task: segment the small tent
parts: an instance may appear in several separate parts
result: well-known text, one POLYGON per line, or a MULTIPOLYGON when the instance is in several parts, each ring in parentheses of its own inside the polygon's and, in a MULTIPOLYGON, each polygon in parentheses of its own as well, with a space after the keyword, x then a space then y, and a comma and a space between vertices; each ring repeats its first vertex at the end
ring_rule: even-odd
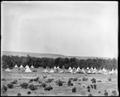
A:
POLYGON ((89 73, 87 74, 92 73, 90 69, 86 72, 89 73))
POLYGON ((86 73, 84 69, 85 68, 82 68, 82 72, 85 73, 86 73))
POLYGON ((17 64, 16 63, 15 68, 18 68, 17 64))
POLYGON ((23 68, 22 64, 20 67, 21 68, 23 68))
POLYGON ((48 72, 53 73, 54 73, 54 70, 52 69, 48 72))
POLYGON ((69 66, 68 71, 72 73, 73 71, 71 67, 70 68, 69 66))
POLYGON ((115 74, 118 74, 118 70, 116 68, 115 70, 115 74))
POLYGON ((32 72, 29 67, 30 66, 26 65, 25 70, 25 72, 32 72))
POLYGON ((80 70, 79 66, 78 68, 77 66, 76 72, 79 72, 80 70))
POLYGON ((7 72, 9 72, 12 71, 8 68, 4 70, 7 72))
POLYGON ((87 67, 87 71, 89 68, 90 67, 87 67))
POLYGON ((71 70, 73 68, 69 67, 68 70, 71 70))
POLYGON ((54 70, 58 69, 56 68, 58 67, 54 66, 54 70))
POLYGON ((48 73, 49 72, 47 68, 46 67, 43 71, 44 73, 48 73))
POLYGON ((113 74, 114 73, 114 69, 113 68, 110 72, 109 70, 109 74, 113 74))
POLYGON ((32 68, 34 68, 33 64, 31 67, 32 68))

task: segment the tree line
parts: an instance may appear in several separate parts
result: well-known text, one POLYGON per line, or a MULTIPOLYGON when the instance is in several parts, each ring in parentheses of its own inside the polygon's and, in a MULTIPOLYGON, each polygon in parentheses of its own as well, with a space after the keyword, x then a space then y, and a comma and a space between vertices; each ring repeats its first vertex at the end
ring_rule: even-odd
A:
POLYGON ((67 69, 70 67, 75 67, 76 69, 79 65, 80 68, 87 68, 87 67, 91 68, 91 67, 99 69, 105 68, 108 69, 114 69, 118 68, 117 59, 113 58, 114 59, 107 59, 101 58, 89 59, 91 58, 87 59, 79 59, 74 57, 72 58, 66 58, 68 57, 64 58, 59 57, 57 58, 45 58, 47 57, 40 58, 29 56, 30 55, 24 56, 13 56, 3 55, 2 58, 2 67, 3 69, 10 68, 12 69, 17 63, 18 66, 23 65, 25 67, 26 65, 30 66, 32 65, 36 68, 42 67, 44 68, 48 67, 49 68, 53 68, 55 66, 59 66, 60 68, 64 68, 63 67, 67 69))

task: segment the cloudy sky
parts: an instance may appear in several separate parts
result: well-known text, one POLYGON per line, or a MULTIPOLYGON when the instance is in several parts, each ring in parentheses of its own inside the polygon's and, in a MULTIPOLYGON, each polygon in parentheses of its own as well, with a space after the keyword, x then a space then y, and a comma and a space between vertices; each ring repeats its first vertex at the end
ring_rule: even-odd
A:
POLYGON ((87 56, 104 57, 108 57, 112 58, 118 56, 118 2, 114 1, 105 2, 101 1, 92 1, 88 2, 82 1, 74 1, 76 2, 70 1, 65 2, 63 1, 53 1, 47 2, 49 1, 32 2, 26 1, 22 2, 8 1, 4 1, 1 5, 1 17, 2 23, 1 27, 2 43, 2 51, 12 51, 25 52, 46 53, 53 53, 66 55, 79 56, 87 56))

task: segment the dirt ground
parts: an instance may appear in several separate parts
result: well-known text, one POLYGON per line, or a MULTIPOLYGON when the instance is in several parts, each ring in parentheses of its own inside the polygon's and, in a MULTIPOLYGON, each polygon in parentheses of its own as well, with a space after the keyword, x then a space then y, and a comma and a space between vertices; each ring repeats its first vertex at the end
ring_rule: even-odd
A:
POLYGON ((2 95, 11 96, 17 96, 19 92, 22 96, 89 96, 87 95, 92 94, 92 96, 104 96, 104 91, 107 90, 108 92, 108 96, 111 96, 112 94, 111 90, 112 91, 113 90, 117 91, 117 95, 119 95, 118 90, 118 76, 114 74, 112 75, 94 74, 80 74, 62 73, 54 73, 50 74, 41 72, 44 70, 40 68, 36 70, 38 71, 36 72, 27 73, 13 70, 13 72, 8 72, 2 71, 2 79, 1 84, 7 86, 7 85, 15 80, 17 80, 17 83, 13 85, 15 86, 12 88, 7 88, 7 90, 4 94, 3 92, 2 95), (29 84, 37 85, 39 87, 35 90, 31 90, 28 88, 24 89, 19 85, 25 82, 29 84), (92 81, 90 80, 93 78, 97 79, 96 80, 96 89, 90 89, 90 92, 88 92, 87 86, 89 85, 93 85, 92 81), (46 90, 44 90, 44 88, 38 85, 41 85, 41 83, 46 83, 48 85, 52 86, 52 89, 48 91, 46 90), (73 81, 72 79, 73 86, 68 86, 68 80, 71 78, 77 78, 77 80, 73 81), (64 82, 62 86, 58 86, 56 83, 57 80, 65 81, 64 82), (32 79, 36 78, 39 77, 39 81, 34 81, 30 83, 30 79, 32 79), (88 80, 86 81, 82 81, 83 77, 88 78, 88 80), (47 83, 46 81, 49 79, 53 79, 53 81, 47 83), (73 87, 76 87, 76 91, 74 92, 72 92, 73 87), (107 79, 111 77, 111 81, 110 81, 107 79), (28 95, 28 90, 31 93, 29 94, 28 95))

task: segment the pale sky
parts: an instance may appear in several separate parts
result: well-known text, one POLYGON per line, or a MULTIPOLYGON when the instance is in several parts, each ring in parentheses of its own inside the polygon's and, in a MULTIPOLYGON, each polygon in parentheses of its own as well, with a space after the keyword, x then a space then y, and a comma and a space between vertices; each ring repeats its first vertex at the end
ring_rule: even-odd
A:
POLYGON ((1 50, 4 51, 30 52, 41 53, 50 53, 67 55, 74 56, 85 56, 104 57, 108 57, 112 58, 118 56, 118 2, 114 1, 88 1, 58 1, 39 1, 41 2, 35 1, 16 1, 4 1, 1 5, 1 19, 2 23, 1 32, 1 39, 2 43, 1 50))

